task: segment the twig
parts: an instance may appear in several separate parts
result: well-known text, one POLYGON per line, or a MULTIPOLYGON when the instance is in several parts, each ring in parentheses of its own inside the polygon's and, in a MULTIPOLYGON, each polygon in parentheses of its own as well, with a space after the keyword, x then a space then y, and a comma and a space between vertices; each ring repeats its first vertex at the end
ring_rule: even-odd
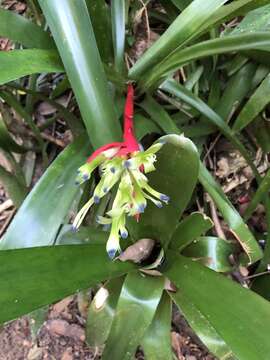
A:
POLYGON ((217 212, 215 204, 211 197, 207 194, 207 196, 210 206, 211 216, 214 223, 214 225, 217 236, 221 238, 226 240, 226 237, 224 232, 221 226, 219 218, 217 214, 217 212))

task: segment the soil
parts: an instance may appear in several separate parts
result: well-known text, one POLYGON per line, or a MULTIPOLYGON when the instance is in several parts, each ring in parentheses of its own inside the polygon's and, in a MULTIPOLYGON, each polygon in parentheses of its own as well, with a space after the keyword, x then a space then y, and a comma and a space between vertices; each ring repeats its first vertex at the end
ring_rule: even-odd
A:
MULTIPOLYGON (((31 315, 23 317, 4 326, 0 333, 0 360, 97 360, 101 358, 101 349, 88 347, 85 341, 85 310, 81 311, 79 309, 77 296, 71 296, 58 303, 51 306, 46 313, 44 321, 38 329, 38 331, 34 331, 35 320, 31 315)), ((175 308, 174 312, 171 336, 172 338, 172 345, 177 360, 216 360, 208 352, 190 328, 179 312, 175 308)), ((142 360, 144 359, 142 351, 138 351, 136 358, 142 360)))

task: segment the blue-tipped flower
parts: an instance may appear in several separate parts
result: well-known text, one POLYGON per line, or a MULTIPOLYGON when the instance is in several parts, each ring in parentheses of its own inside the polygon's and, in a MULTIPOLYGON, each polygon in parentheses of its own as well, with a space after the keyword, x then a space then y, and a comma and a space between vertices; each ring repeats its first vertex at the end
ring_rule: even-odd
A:
POLYGON ((108 255, 112 260, 117 253, 121 251, 120 244, 120 238, 125 239, 128 237, 128 232, 125 226, 126 220, 126 216, 133 216, 138 220, 140 215, 144 212, 147 205, 147 200, 152 201, 157 207, 162 208, 162 202, 167 204, 169 200, 168 196, 158 192, 151 187, 145 174, 155 170, 156 154, 164 144, 157 142, 145 151, 136 151, 125 155, 125 153, 118 153, 113 148, 100 153, 90 162, 82 166, 79 170, 77 178, 77 182, 81 184, 90 177, 95 168, 99 167, 101 178, 95 189, 91 198, 79 212, 74 221, 73 226, 75 230, 79 227, 91 206, 100 202, 101 198, 107 194, 118 183, 118 189, 114 198, 111 209, 106 213, 107 217, 101 216, 97 216, 97 222, 104 227, 110 227, 110 233, 106 247, 108 255))

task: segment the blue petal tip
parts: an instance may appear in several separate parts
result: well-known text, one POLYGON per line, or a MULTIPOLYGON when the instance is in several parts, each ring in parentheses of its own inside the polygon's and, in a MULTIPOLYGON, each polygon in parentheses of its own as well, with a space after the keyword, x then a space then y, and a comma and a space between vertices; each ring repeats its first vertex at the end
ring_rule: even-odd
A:
POLYGON ((167 204, 170 200, 170 197, 164 194, 161 194, 160 196, 160 200, 166 202, 167 204))
POLYGON ((146 205, 144 204, 140 204, 138 207, 138 209, 139 213, 143 213, 146 207, 146 205))
POLYGON ((111 167, 110 170, 112 173, 116 173, 114 172, 116 171, 114 167, 111 167))
POLYGON ((76 226, 72 225, 71 230, 73 233, 76 233, 78 229, 77 228, 76 226))
POLYGON ((121 236, 124 240, 125 239, 128 237, 128 232, 126 231, 122 232, 121 231, 121 236))
POLYGON ((94 203, 97 204, 100 202, 100 198, 98 196, 94 196, 94 203))
POLYGON ((108 256, 109 256, 111 260, 115 257, 116 251, 116 249, 112 249, 108 251, 108 256))
POLYGON ((85 180, 85 181, 89 179, 89 175, 85 173, 82 175, 83 180, 85 180))
POLYGON ((125 168, 129 168, 130 166, 131 165, 129 160, 125 160, 127 161, 124 161, 124 166, 125 168))

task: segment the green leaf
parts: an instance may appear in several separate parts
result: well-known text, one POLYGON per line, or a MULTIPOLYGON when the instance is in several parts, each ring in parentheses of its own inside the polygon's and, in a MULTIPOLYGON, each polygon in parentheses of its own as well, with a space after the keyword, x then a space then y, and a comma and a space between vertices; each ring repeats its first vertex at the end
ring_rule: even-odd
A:
POLYGON ((249 99, 238 116, 233 126, 233 132, 239 132, 244 128, 261 112, 270 101, 270 73, 265 79, 264 79, 260 85, 249 99))
POLYGON ((265 197, 269 196, 270 184, 270 169, 269 169, 263 179, 256 192, 252 198, 248 206, 245 211, 244 216, 245 221, 247 221, 255 210, 257 206, 265 197))
POLYGON ((24 76, 39 73, 63 72, 63 67, 56 51, 52 50, 27 49, 25 50, 14 50, 6 52, 0 52, 0 86, 8 82, 15 80, 24 76))
POLYGON ((236 357, 233 356, 230 348, 224 341, 212 325, 207 318, 199 309, 194 302, 192 302, 180 289, 176 293, 172 292, 167 292, 170 296, 197 335, 200 339, 214 355, 218 357, 218 359, 231 360, 236 360, 236 357))
POLYGON ((72 225, 64 225, 61 230, 56 240, 56 245, 63 245, 78 244, 105 245, 109 236, 109 233, 96 228, 92 226, 81 226, 76 232, 72 231, 72 225))
POLYGON ((1 242, 0 249, 6 249, 30 247, 48 245, 53 243, 59 228, 71 205, 71 204, 79 189, 75 185, 76 169, 86 160, 86 153, 89 146, 86 141, 85 136, 77 140, 65 149, 50 166, 25 200, 8 229, 1 242))
POLYGON ((46 32, 39 26, 28 20, 23 16, 19 15, 14 12, 0 8, 0 36, 5 37, 11 40, 18 42, 24 46, 29 48, 33 48, 48 49, 54 48, 54 43, 52 39, 47 32, 46 32))
POLYGON ((182 11, 193 1, 191 0, 171 0, 177 8, 178 8, 182 11))
POLYGON ((135 134, 137 139, 141 140, 145 135, 153 133, 160 134, 162 133, 162 131, 151 119, 147 119, 147 118, 140 114, 135 114, 134 119, 135 134))
POLYGON ((168 135, 159 139, 166 141, 165 144, 157 154, 156 170, 148 176, 150 185, 158 191, 165 194, 170 197, 169 205, 164 205, 162 209, 158 208, 153 204, 149 203, 144 214, 141 215, 139 224, 133 218, 129 222, 129 228, 131 235, 134 240, 138 240, 142 238, 158 239, 166 248, 182 214, 191 198, 195 186, 197 181, 199 160, 197 150, 192 142, 182 135, 168 135))
POLYGON ((199 212, 194 212, 181 221, 173 234, 170 246, 171 248, 176 249, 182 250, 187 246, 194 240, 206 232, 213 227, 213 223, 211 219, 204 214, 199 212))
POLYGON ((13 139, 9 133, 5 123, 4 120, 6 114, 5 109, 0 106, 0 109, 1 110, 0 117, 0 147, 5 150, 11 152, 19 153, 23 153, 27 150, 24 147, 16 143, 13 139))
POLYGON ((119 140, 121 136, 121 132, 120 125, 117 120, 112 98, 109 93, 105 75, 96 43, 93 30, 85 1, 74 2, 73 0, 62 0, 61 2, 53 0, 39 0, 39 3, 44 13, 53 35, 68 76, 79 105, 82 116, 86 126, 91 143, 96 148, 107 143, 119 140))
POLYGON ((9 196, 12 200, 14 204, 17 208, 21 205, 25 198, 27 194, 27 189, 25 185, 21 183, 17 177, 6 170, 1 165, 0 168, 0 180, 2 185, 3 185, 9 196))
POLYGON ((247 32, 249 33, 259 31, 269 31, 270 29, 270 5, 266 5, 266 6, 259 7, 259 8, 249 12, 239 24, 235 27, 231 33, 231 34, 235 35, 240 33, 247 32))
POLYGON ((208 21, 204 24, 200 30, 200 35, 215 26, 221 24, 230 20, 237 16, 244 16, 248 12, 259 7, 264 5, 268 3, 268 0, 234 0, 234 1, 218 9, 208 21))
POLYGON ((170 134, 179 134, 179 136, 181 132, 169 115, 160 104, 153 99, 150 95, 147 95, 143 102, 140 103, 140 107, 141 107, 150 115, 152 119, 165 133, 170 134))
POLYGON ((242 102, 248 94, 250 90, 252 85, 252 81, 254 77, 257 66, 252 63, 247 63, 233 76, 227 81, 226 87, 220 99, 216 105, 215 110, 222 118, 226 123, 230 120, 237 109, 238 109, 242 102))
POLYGON ((194 38, 202 25, 209 19, 214 12, 226 2, 226 0, 194 0, 176 19, 162 35, 143 55, 130 70, 129 75, 131 79, 137 80, 142 77, 143 74, 154 66, 158 64, 171 53, 177 49, 181 48, 194 38))
POLYGON ((0 324, 30 312, 36 309, 56 301, 82 289, 88 288, 106 279, 117 277, 133 269, 133 265, 129 263, 113 262, 108 258, 105 247, 101 245, 72 245, 68 246, 58 246, 11 250, 6 250, 0 251, 0 260, 1 264, 0 273, 0 286, 1 290, 0 307, 0 324))
POLYGON ((262 258, 262 251, 259 245, 246 224, 239 214, 233 206, 226 197, 218 183, 217 184, 211 175, 202 163, 200 165, 199 180, 205 189, 213 199, 219 210, 222 214, 225 220, 228 224, 231 230, 236 237, 247 254, 249 258, 250 263, 253 263, 262 258))
POLYGON ((114 61, 116 70, 120 73, 123 74, 125 71, 124 53, 125 49, 125 9, 126 7, 125 0, 114 0, 111 4, 111 11, 112 29, 114 52, 114 61))
POLYGON ((239 139, 235 135, 225 121, 214 111, 205 103, 198 97, 191 92, 186 89, 185 87, 173 80, 166 80, 160 87, 161 89, 166 91, 187 103, 197 110, 201 112, 210 123, 218 127, 223 134, 240 152, 245 159, 247 163, 251 168, 258 182, 260 181, 260 176, 257 169, 252 160, 249 154, 244 146, 239 139))
POLYGON ((89 346, 102 346, 106 341, 108 337, 115 314, 117 304, 123 283, 123 278, 115 278, 106 283, 101 289, 99 289, 91 303, 88 312, 86 328, 86 340, 89 346))
POLYGON ((223 276, 189 259, 170 252, 168 255, 167 260, 162 271, 169 279, 175 283, 181 293, 199 310, 230 348, 235 356, 239 359, 248 360, 268 360, 268 355, 270 351, 269 335, 270 327, 269 317, 270 315, 270 305, 267 301, 248 289, 244 288, 223 276))
POLYGON ((136 348, 140 342, 146 330, 152 322, 159 302, 161 297, 164 285, 164 277, 156 277, 146 276, 138 272, 130 272, 126 278, 121 291, 110 333, 103 356, 103 360, 116 359, 122 359, 124 360, 133 359, 136 348))
POLYGON ((172 310, 171 302, 169 296, 164 292, 159 304, 154 318, 151 325, 150 325, 145 334, 142 343, 143 350, 147 360, 168 360, 172 359, 171 340, 171 314, 172 310))
POLYGON ((111 61, 113 57, 113 50, 112 41, 111 26, 110 11, 108 6, 105 0, 94 1, 90 0, 86 0, 87 7, 89 12, 95 35, 96 40, 101 58, 107 63, 111 61))
POLYGON ((183 250, 183 255, 196 259, 201 263, 209 268, 218 272, 227 272, 232 270, 232 266, 229 260, 229 256, 234 253, 236 249, 233 242, 222 239, 217 237, 208 236, 206 237, 199 237, 183 250))
POLYGON ((150 88, 159 81, 163 80, 170 74, 189 62, 202 58, 214 55, 237 51, 237 52, 255 49, 270 50, 270 36, 269 32, 258 32, 260 33, 244 34, 242 35, 228 36, 211 40, 204 41, 186 48, 184 49, 178 49, 149 71, 140 81, 140 86, 145 90, 150 88))
POLYGON ((269 301, 270 301, 270 289, 269 274, 264 274, 266 275, 256 277, 252 283, 252 290, 269 301))

